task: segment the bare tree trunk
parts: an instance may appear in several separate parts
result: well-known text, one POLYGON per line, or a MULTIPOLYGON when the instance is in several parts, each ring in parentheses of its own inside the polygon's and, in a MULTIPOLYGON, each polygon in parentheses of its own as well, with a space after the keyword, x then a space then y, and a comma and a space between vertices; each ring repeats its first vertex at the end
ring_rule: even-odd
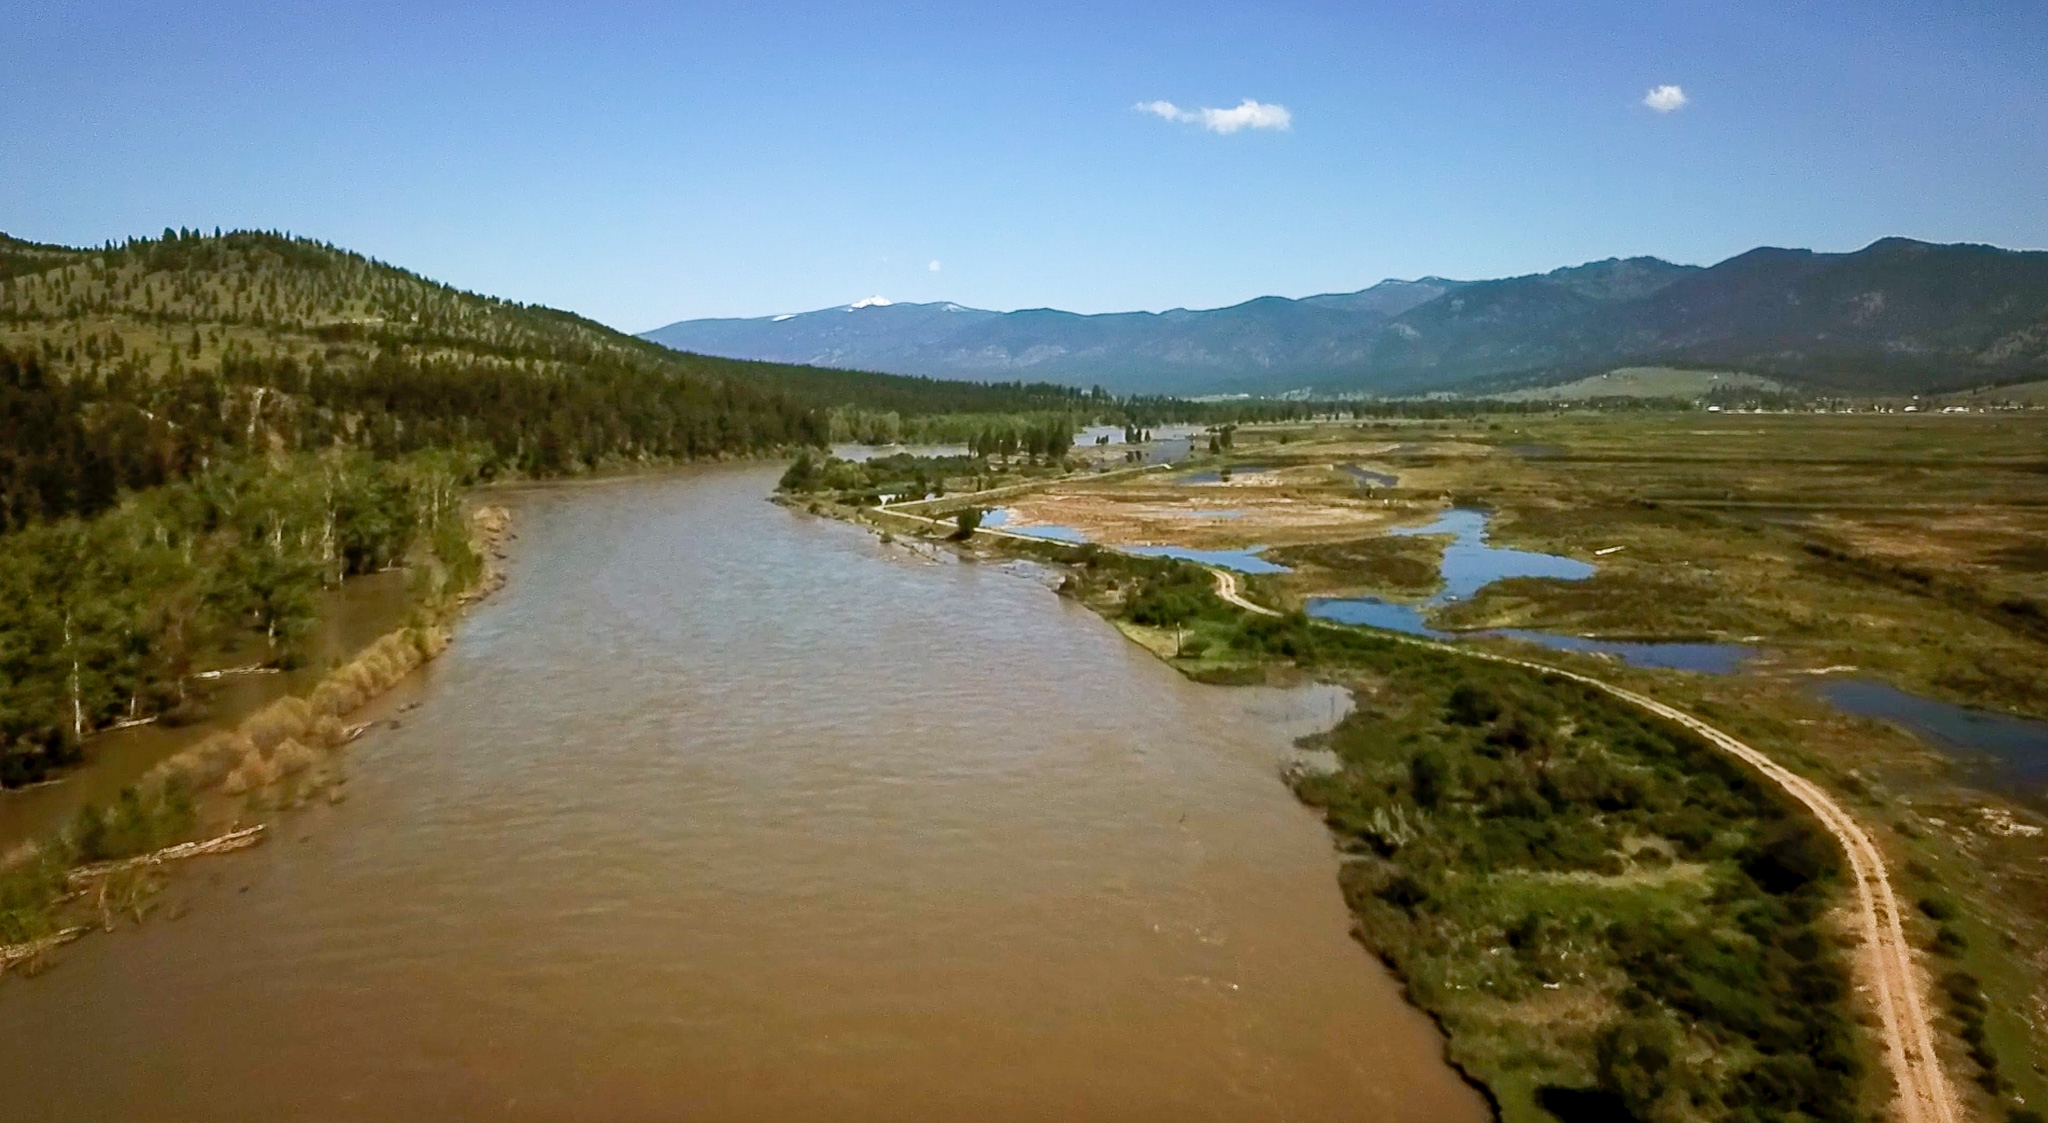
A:
POLYGON ((82 740, 84 722, 81 697, 80 664, 72 637, 72 615, 67 611, 64 618, 63 635, 66 650, 71 654, 71 667, 68 684, 72 708, 74 741, 82 740))

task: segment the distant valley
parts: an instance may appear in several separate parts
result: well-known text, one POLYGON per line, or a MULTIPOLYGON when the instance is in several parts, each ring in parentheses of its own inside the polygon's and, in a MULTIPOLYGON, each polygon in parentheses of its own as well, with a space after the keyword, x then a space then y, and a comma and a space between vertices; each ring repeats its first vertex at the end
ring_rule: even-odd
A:
POLYGON ((1647 257, 1610 259, 1533 275, 1493 280, 1388 280, 1358 292, 1299 298, 1263 297, 1226 308, 1085 315, 1049 309, 994 312, 948 303, 912 304, 873 300, 793 315, 679 321, 643 335, 672 348, 717 356, 981 381, 1042 380, 1135 393, 1191 395, 1301 391, 1336 394, 1498 393, 1570 381, 1622 365, 1668 365, 1742 370, 1815 393, 1921 393, 2048 377, 2048 252, 1886 238, 1851 254, 1761 247, 1706 268, 1647 257))

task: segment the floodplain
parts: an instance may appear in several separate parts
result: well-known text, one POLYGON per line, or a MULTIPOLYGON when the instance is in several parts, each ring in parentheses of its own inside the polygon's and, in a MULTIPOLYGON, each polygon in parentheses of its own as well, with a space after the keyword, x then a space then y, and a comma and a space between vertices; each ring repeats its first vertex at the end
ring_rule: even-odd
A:
MULTIPOLYGON (((1184 551, 1234 569, 1253 598, 1285 613, 1340 602, 1379 602, 1458 642, 1590 673, 1700 715, 1832 792, 1884 850, 1941 1034, 1944 1063, 1973 1117, 2020 1118, 2048 1099, 2048 799, 2035 768, 2004 767, 1967 743, 1946 743, 1885 712, 1853 713, 1856 683, 2030 727, 2048 708, 2048 417, 2037 412, 1801 414, 1563 412, 1450 421, 1349 421, 1236 428, 1211 456, 1142 471, 1080 472, 1000 497, 1002 531, 1139 552, 1184 551), (1459 537, 1424 532, 1456 510, 1480 515, 1487 548, 1575 563, 1575 574, 1506 577, 1450 592, 1444 566, 1459 537), (1665 644, 1728 655, 1690 670, 1628 657, 1665 644), (1212 561, 1236 551, 1274 572, 1212 561)), ((1640 915, 1719 912, 1729 890, 1712 848, 1694 851, 1638 822, 1600 858, 1540 854, 1514 876, 1558 889, 1509 909, 1492 889, 1437 887, 1434 907, 1404 897, 1410 871, 1366 873, 1407 829, 1388 810, 1415 806, 1415 744, 1434 744, 1480 822, 1497 815, 1498 747, 1473 749, 1435 704, 1521 712, 1568 745, 1600 715, 1557 716, 1523 681, 1479 683, 1481 701, 1445 702, 1452 687, 1404 665, 1333 656, 1305 631, 1246 642, 1251 623, 1170 602, 1200 595, 1200 577, 1093 576, 1085 561, 1075 588, 1129 635, 1197 679, 1266 682, 1276 662, 1351 684, 1361 708, 1335 735, 1341 778, 1297 783, 1349 853, 1345 885, 1364 941, 1389 960, 1425 946, 1402 970, 1419 1002, 1448 1023, 1454 1055, 1503 1094, 1508 1116, 1590 1073, 1628 987, 1572 987, 1568 971, 1524 993, 1539 966, 1486 997, 1461 995, 1473 963, 1584 954, 1591 918, 1613 914, 1624 881, 1640 915), (1534 1043, 1546 1035, 1573 1044, 1546 1058, 1534 1043), (1589 891, 1609 908, 1572 903, 1589 891), (1399 800, 1364 796, 1377 784, 1399 800)), ((915 506, 943 520, 980 499, 958 494, 915 506)), ((1579 983, 1616 964, 1579 962, 1579 983)), ((1554 814, 1569 818, 1571 802, 1549 795, 1554 814)))

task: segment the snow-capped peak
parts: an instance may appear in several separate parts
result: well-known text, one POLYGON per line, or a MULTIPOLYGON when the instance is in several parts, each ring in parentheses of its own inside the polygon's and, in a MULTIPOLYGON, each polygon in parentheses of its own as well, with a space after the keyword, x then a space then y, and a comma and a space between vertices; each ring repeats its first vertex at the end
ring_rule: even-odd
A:
POLYGON ((771 322, 779 323, 794 318, 796 314, 791 313, 775 315, 771 318, 771 322))
POLYGON ((856 302, 849 306, 849 311, 870 307, 886 307, 894 303, 882 295, 874 295, 856 302))

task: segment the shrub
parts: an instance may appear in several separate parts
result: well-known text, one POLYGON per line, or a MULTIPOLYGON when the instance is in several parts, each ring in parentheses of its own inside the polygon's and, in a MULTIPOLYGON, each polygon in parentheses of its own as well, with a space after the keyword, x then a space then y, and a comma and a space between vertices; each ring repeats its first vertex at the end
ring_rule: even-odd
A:
POLYGON ((1427 750, 1411 758, 1409 765, 1409 776, 1412 795, 1417 804, 1425 808, 1436 808, 1444 796, 1448 780, 1449 768, 1442 754, 1433 750, 1427 750))
POLYGON ((1446 720, 1457 725, 1474 727, 1485 725, 1500 716, 1502 708, 1499 698, 1486 688, 1468 681, 1460 683, 1452 692, 1448 700, 1445 712, 1446 720))
POLYGON ((1947 898, 1928 894, 1918 899, 1917 906, 1924 915, 1937 922, 1944 922, 1952 920, 1957 916, 1957 910, 1953 902, 1947 898))

